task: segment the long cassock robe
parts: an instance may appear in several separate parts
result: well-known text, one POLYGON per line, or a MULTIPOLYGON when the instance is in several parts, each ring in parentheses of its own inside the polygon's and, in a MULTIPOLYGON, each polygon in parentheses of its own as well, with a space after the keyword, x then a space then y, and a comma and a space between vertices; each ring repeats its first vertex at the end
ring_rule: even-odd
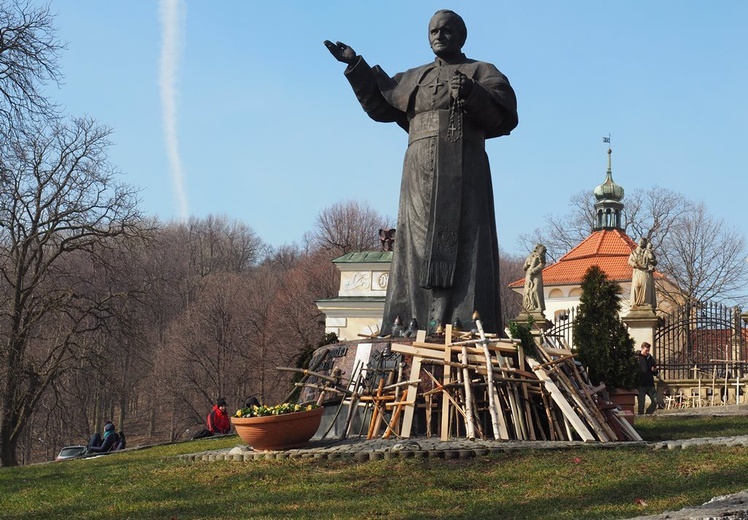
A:
POLYGON ((518 124, 515 95, 506 77, 493 65, 468 59, 463 55, 454 63, 448 63, 437 57, 434 62, 390 77, 379 67, 370 67, 362 57, 346 68, 345 74, 363 108, 372 119, 382 122, 395 122, 409 133, 409 144, 404 160, 395 243, 382 325, 383 332, 388 333, 398 315, 406 325, 414 317, 421 328, 433 331, 436 326, 460 320, 467 326, 474 310, 478 310, 486 331, 501 332, 500 315, 498 245, 495 223, 493 193, 489 164, 485 149, 485 139, 508 134, 518 124), (457 104, 450 96, 450 79, 458 71, 473 80, 473 87, 466 99, 457 104))

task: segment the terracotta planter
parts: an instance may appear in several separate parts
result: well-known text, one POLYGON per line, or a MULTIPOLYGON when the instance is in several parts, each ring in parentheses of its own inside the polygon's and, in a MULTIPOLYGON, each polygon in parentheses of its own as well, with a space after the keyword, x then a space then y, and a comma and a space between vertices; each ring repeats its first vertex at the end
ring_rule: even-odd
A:
POLYGON ((324 410, 324 406, 310 411, 268 416, 243 418, 232 417, 231 421, 237 433, 243 441, 257 451, 270 451, 281 450, 305 446, 319 428, 324 410))
POLYGON ((633 426, 634 424, 634 412, 636 408, 636 401, 638 394, 638 390, 633 390, 618 388, 609 390, 609 395, 611 402, 621 407, 623 417, 633 426))

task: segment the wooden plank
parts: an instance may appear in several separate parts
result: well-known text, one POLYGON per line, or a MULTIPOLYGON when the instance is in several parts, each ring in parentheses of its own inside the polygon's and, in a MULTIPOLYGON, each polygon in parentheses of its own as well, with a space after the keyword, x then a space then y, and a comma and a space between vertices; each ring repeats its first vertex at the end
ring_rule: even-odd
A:
POLYGON ((382 390, 385 381, 382 377, 379 382, 378 388, 376 396, 373 400, 373 410, 367 435, 367 439, 371 439, 374 435, 378 435, 378 430, 381 423, 381 415, 384 411, 380 409, 380 404, 379 400, 382 396, 382 390))
POLYGON ((352 379, 355 381, 349 403, 349 407, 347 413, 345 425, 342 436, 343 440, 347 438, 353 425, 353 421, 364 384, 364 379, 362 376, 364 366, 362 361, 358 360, 354 369, 352 379))
POLYGON ((615 435, 609 428, 605 420, 596 416, 597 411, 597 406, 592 402, 588 402, 581 396, 567 376, 560 370, 556 370, 555 374, 558 378, 556 382, 558 387, 560 386, 566 389, 566 394, 570 396, 577 409, 596 433, 600 441, 605 442, 615 439, 615 435))
MULTIPOLYGON (((510 353, 516 353, 517 347, 512 343, 505 343, 491 344, 489 339, 488 349, 492 351, 510 353)), ((421 342, 416 341, 411 344, 415 347, 420 348, 434 349, 443 351, 446 346, 442 344, 421 342)), ((482 351, 482 348, 471 346, 469 343, 467 347, 469 353, 473 353, 482 351)), ((463 346, 461 345, 451 345, 452 349, 456 346, 463 346)), ((481 340, 476 340, 476 344, 481 340)))
POLYGON ((417 356, 424 358, 443 359, 444 355, 444 351, 430 348, 420 347, 403 344, 399 344, 393 343, 391 346, 392 352, 417 356))
POLYGON ((509 440, 510 438, 507 425, 507 421, 500 403, 500 399, 497 387, 494 385, 493 391, 494 397, 494 401, 496 405, 498 413, 499 431, 499 440, 509 440))
MULTIPOLYGON (((518 440, 527 440, 528 436, 527 425, 521 400, 518 385, 510 382, 505 386, 508 403, 510 408, 515 429, 515 433, 518 440)), ((499 361, 503 368, 500 368, 508 378, 517 371, 509 366, 509 359, 499 355, 499 361)))
POLYGON ((572 354, 568 355, 565 355, 556 359, 539 364, 540 368, 544 368, 552 366, 560 363, 564 363, 569 360, 575 358, 578 354, 572 354))
POLYGON ((415 404, 413 401, 409 402, 404 401, 406 396, 407 390, 403 392, 399 401, 393 403, 389 403, 384 406, 389 407, 397 407, 393 412, 391 419, 382 437, 384 439, 389 438, 396 428, 398 423, 404 406, 408 405, 412 406, 415 404))
MULTIPOLYGON (((403 419, 401 431, 401 436, 405 438, 410 438, 415 409, 415 405, 407 405, 403 413, 403 419)), ((411 378, 420 376, 422 358, 418 356, 413 356, 411 364, 411 378)), ((407 390, 405 400, 415 403, 418 390, 418 385, 410 385, 407 390)))
POLYGON ((429 391, 424 393, 424 395, 430 395, 438 392, 442 392, 444 396, 451 401, 457 412, 461 414, 463 418, 465 417, 463 411, 459 405, 449 393, 448 388, 457 388, 461 385, 458 383, 452 383, 448 385, 442 385, 430 372, 426 371, 425 372, 432 380, 437 386, 433 389, 429 391))
MULTIPOLYGON (((415 410, 415 405, 406 405, 403 415, 401 430, 401 436, 405 438, 410 438, 415 410)), ((414 356, 411 364, 410 379, 415 380, 420 379, 421 366, 423 358, 420 356, 414 356)), ((418 385, 412 385, 408 387, 406 395, 406 401, 411 401, 415 403, 418 390, 418 385)), ((425 338, 425 331, 419 330, 416 337, 416 341, 423 341, 425 338)), ((396 346, 407 347, 407 345, 391 344, 394 353, 396 346)))
MULTIPOLYGON (((489 410, 492 423, 492 429, 495 439, 500 439, 501 435, 499 427, 499 418, 498 401, 493 397, 497 394, 494 390, 493 363, 490 350, 488 347, 488 342, 481 322, 476 313, 474 315, 475 323, 479 332, 480 338, 483 340, 482 345, 486 372, 485 377, 487 388, 489 410)), ((467 361, 467 353, 464 354, 467 361)))
MULTIPOLYGON (((446 442, 449 438, 450 404, 450 400, 445 398, 447 394, 446 390, 443 394, 440 427, 440 439, 446 442)), ((451 368, 450 364, 452 356, 452 352, 451 347, 447 345, 444 350, 443 359, 448 363, 444 365, 443 374, 443 384, 447 384, 451 382, 451 368)))
POLYGON ((425 405, 426 430, 426 437, 431 439, 432 433, 432 428, 431 424, 432 420, 432 395, 427 395, 429 396, 424 395, 425 405))
MULTIPOLYGON (((561 391, 552 380, 548 374, 541 367, 536 370, 539 379, 543 381, 547 390, 556 404, 562 412, 564 417, 571 425, 584 442, 592 442, 596 440, 594 436, 574 410, 561 391)), ((537 361, 527 356, 526 361, 533 370, 540 364, 537 361)))
POLYGON ((566 356, 572 354, 570 350, 551 347, 545 346, 541 346, 542 350, 549 355, 554 356, 566 356))
MULTIPOLYGON (((467 356, 467 345, 463 344, 460 348, 460 360, 463 364, 462 373, 464 388, 464 409, 466 417, 465 427, 468 440, 474 440, 476 437, 475 416, 473 406, 473 397, 471 379, 467 365, 468 361, 467 356)), ((445 332, 445 345, 451 345, 452 337, 452 324, 447 324, 445 332)))
POLYGON ((618 410, 612 410, 613 414, 619 421, 619 425, 621 428, 631 440, 637 441, 641 441, 643 440, 638 433, 628 421, 626 418, 620 415, 618 410))
MULTIPOLYGON (((608 420, 606 416, 600 410, 598 406, 598 401, 595 401, 594 394, 601 389, 595 390, 588 385, 585 378, 586 372, 583 377, 583 371, 580 371, 575 362, 573 361, 567 364, 567 365, 572 373, 577 384, 578 388, 588 404, 588 406, 593 412, 612 441, 616 439, 616 434, 607 422, 608 420)), ((606 385, 603 384, 600 386, 604 387, 606 385)))

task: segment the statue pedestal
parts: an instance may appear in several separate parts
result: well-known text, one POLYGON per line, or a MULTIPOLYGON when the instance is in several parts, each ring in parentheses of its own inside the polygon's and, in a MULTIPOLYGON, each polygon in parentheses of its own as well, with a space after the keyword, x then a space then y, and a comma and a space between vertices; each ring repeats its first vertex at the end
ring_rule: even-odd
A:
POLYGON ((626 316, 621 319, 629 328, 629 334, 634 340, 636 350, 644 341, 653 346, 655 331, 659 323, 659 319, 650 306, 644 306, 640 307, 633 307, 626 316))
POLYGON ((531 318, 536 326, 543 331, 549 330, 553 325, 553 323, 546 319, 542 311, 535 311, 529 312, 523 311, 515 318, 511 320, 519 325, 526 325, 531 318))

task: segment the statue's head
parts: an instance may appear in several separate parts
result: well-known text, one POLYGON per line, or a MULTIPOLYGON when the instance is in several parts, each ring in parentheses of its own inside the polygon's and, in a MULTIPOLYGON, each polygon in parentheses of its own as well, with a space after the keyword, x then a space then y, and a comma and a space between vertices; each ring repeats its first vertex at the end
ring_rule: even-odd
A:
POLYGON ((429 43, 435 55, 441 58, 449 58, 460 54, 467 37, 467 29, 463 19, 456 13, 450 10, 439 10, 432 17, 429 24, 429 43))

